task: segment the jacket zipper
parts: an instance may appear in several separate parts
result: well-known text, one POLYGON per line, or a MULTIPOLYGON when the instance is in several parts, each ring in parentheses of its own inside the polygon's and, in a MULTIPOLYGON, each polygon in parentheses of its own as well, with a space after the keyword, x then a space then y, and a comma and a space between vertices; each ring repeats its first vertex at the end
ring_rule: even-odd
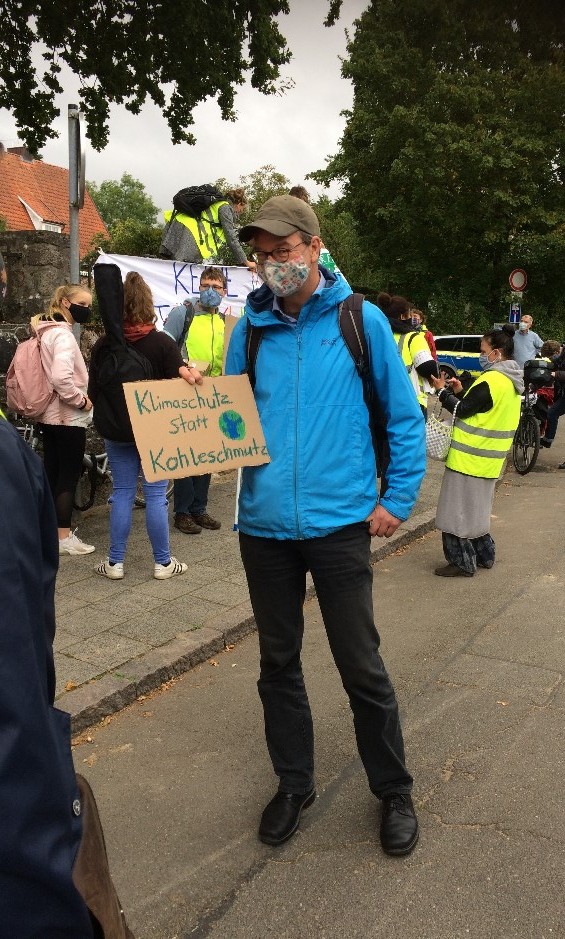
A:
POLYGON ((298 539, 302 539, 303 536, 301 530, 298 509, 298 465, 299 443, 299 398, 302 354, 301 343, 301 331, 298 333, 298 327, 293 327, 297 329, 297 344, 298 348, 297 365, 296 399, 295 406, 295 448, 294 471, 294 489, 296 530, 298 539))

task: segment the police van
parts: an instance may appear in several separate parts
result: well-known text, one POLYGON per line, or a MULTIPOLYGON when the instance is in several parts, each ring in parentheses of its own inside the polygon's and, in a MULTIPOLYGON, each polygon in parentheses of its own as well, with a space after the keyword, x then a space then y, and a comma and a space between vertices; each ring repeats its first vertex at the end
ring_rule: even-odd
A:
POLYGON ((479 361, 481 334, 453 335, 434 336, 438 362, 440 363, 441 371, 448 377, 454 377, 462 371, 468 371, 475 377, 481 372, 479 361))

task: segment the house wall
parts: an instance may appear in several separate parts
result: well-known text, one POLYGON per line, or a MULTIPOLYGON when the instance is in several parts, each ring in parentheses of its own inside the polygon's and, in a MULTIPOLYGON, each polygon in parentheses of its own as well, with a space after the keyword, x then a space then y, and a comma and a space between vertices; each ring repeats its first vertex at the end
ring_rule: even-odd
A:
POLYGON ((69 236, 49 231, 0 231, 0 252, 3 256, 8 276, 8 287, 5 299, 0 299, 0 323, 28 323, 30 318, 37 313, 44 310, 55 288, 62 283, 68 282, 70 267, 70 253, 69 236))

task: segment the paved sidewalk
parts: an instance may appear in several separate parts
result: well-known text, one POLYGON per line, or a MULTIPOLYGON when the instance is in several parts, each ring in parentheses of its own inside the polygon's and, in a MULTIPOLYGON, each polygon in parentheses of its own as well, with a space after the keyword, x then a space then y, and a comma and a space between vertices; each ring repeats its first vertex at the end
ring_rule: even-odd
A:
MULTIPOLYGON (((223 649, 255 628, 239 552, 237 535, 233 530, 236 472, 213 476, 208 511, 223 522, 220 532, 204 531, 198 536, 186 536, 173 529, 171 508, 171 553, 190 565, 187 574, 160 583, 153 578, 153 562, 145 530, 143 510, 135 509, 124 580, 113 582, 94 574, 95 563, 107 554, 109 505, 98 505, 79 518, 79 536, 98 547, 96 554, 84 557, 62 557, 56 590, 57 626, 55 649, 58 705, 72 714, 74 731, 79 731, 223 649)), ((383 557, 432 528, 444 464, 431 463, 413 514, 394 536, 385 542, 374 539, 374 559, 383 557)))

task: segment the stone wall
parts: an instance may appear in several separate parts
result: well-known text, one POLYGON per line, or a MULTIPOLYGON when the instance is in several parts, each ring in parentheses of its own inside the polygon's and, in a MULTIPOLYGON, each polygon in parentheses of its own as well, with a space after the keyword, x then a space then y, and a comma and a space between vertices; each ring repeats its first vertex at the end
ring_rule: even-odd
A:
POLYGON ((42 231, 28 231, 22 232, 0 231, 0 252, 3 256, 7 271, 8 279, 7 295, 4 300, 0 299, 0 323, 28 323, 32 315, 44 310, 55 288, 62 283, 68 282, 70 269, 70 255, 69 236, 54 232, 42 231))

